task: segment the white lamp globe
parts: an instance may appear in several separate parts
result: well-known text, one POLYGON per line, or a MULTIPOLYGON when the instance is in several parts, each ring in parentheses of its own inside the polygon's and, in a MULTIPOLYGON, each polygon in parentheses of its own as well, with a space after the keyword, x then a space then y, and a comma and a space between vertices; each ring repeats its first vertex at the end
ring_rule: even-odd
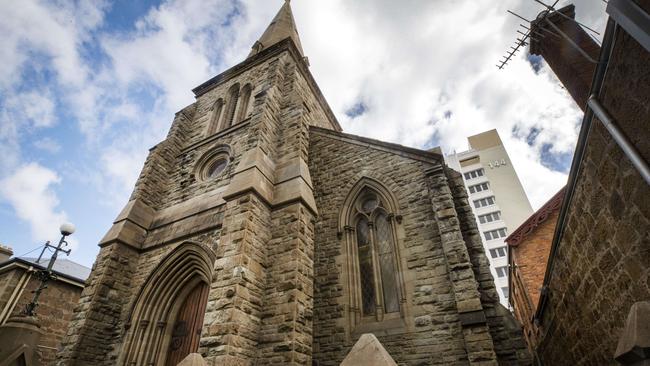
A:
POLYGON ((62 235, 67 236, 73 234, 75 231, 75 226, 71 223, 63 223, 60 227, 60 231, 62 235))

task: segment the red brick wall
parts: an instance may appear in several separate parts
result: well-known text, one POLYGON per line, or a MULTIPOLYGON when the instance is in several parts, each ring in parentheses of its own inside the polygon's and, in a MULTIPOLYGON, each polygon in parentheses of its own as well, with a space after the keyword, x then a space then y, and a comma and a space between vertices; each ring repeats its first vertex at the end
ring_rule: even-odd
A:
POLYGON ((521 277, 523 284, 526 288, 532 303, 536 306, 539 300, 539 295, 546 269, 550 249, 554 234, 559 212, 559 210, 552 214, 549 218, 540 225, 516 247, 512 251, 514 262, 518 266, 517 270, 521 277))
MULTIPOLYGON (((543 57, 581 109, 585 108, 596 64, 591 62, 564 38, 559 36, 554 36, 538 28, 542 28, 557 33, 546 21, 534 21, 532 28, 546 37, 532 35, 540 40, 531 40, 530 52, 543 57)), ((588 34, 578 25, 574 22, 555 14, 551 14, 547 18, 594 60, 598 60, 600 48, 588 34)), ((575 10, 573 5, 569 5, 557 11, 571 17, 575 17, 575 10)))
POLYGON ((531 350, 535 348, 537 341, 537 331, 532 321, 539 299, 554 233, 559 213, 559 209, 553 213, 542 223, 538 226, 517 245, 510 248, 511 264, 514 264, 512 275, 511 301, 515 315, 522 325, 526 340, 531 350))

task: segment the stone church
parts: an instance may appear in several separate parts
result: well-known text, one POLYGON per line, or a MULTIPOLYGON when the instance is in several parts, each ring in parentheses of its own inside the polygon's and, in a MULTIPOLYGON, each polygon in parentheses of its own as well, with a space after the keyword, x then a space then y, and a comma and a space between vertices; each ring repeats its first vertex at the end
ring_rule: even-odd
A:
POLYGON ((445 166, 442 156, 435 151, 424 151, 344 133, 309 70, 287 0, 245 60, 193 89, 196 101, 176 114, 166 139, 151 149, 130 199, 100 244, 101 249, 79 302, 58 359, 58 365, 176 365, 192 353, 199 353, 208 365, 339 365, 362 334, 372 333, 398 365, 525 365, 531 362, 514 317, 500 304, 460 174, 445 166))

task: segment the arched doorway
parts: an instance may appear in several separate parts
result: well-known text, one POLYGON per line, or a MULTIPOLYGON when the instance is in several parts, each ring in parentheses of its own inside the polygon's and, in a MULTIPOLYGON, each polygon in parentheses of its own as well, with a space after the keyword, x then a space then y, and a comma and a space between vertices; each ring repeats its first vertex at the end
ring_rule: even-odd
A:
POLYGON ((118 364, 132 366, 152 366, 175 365, 190 353, 197 351, 200 338, 200 332, 205 312, 215 256, 210 249, 198 243, 184 242, 177 247, 162 260, 146 281, 139 294, 129 315, 126 338, 118 364))
POLYGON ((209 287, 206 283, 202 282, 194 287, 181 306, 173 326, 168 352, 166 366, 175 366, 189 354, 198 350, 201 333, 206 306, 209 287))

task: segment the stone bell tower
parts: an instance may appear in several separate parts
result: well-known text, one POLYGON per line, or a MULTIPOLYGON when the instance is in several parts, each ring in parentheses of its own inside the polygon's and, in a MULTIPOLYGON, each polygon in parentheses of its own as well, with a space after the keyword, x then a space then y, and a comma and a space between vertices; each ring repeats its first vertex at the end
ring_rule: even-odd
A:
POLYGON ((196 102, 177 113, 166 139, 151 149, 131 198, 99 245, 101 249, 77 309, 58 364, 69 365, 174 365, 187 354, 199 351, 217 364, 310 364, 312 342, 314 220, 317 213, 308 167, 308 135, 310 125, 339 131, 340 127, 310 73, 303 53, 290 6, 287 0, 244 61, 195 88, 196 102))

